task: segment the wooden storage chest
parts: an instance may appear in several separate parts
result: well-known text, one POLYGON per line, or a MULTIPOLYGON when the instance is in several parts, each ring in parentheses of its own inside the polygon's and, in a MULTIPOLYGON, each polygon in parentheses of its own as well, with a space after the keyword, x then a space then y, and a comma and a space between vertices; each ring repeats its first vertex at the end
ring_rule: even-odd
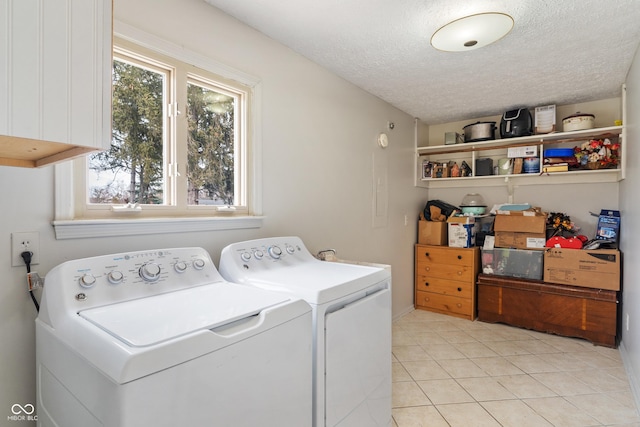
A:
POLYGON ((595 344, 611 347, 617 347, 618 295, 616 291, 555 284, 535 280, 480 274, 477 281, 478 303, 478 320, 489 322, 499 322, 524 328, 566 336, 584 338, 595 344))

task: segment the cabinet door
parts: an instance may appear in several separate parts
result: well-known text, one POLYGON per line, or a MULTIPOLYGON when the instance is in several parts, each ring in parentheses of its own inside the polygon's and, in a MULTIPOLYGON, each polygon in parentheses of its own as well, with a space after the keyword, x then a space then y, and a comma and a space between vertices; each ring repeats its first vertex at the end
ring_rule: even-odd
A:
MULTIPOLYGON (((7 62, 0 67, 0 90, 5 94, 0 101, 0 135, 67 144, 95 149, 106 149, 110 145, 111 111, 112 19, 112 0, 0 0, 0 61, 7 62)), ((64 145, 58 151, 69 150, 64 145)))

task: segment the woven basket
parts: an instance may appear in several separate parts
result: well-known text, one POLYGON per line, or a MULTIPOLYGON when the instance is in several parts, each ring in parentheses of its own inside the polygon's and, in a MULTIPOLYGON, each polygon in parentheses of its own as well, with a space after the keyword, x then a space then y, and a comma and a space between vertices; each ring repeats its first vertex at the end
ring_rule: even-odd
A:
POLYGON ((614 169, 618 166, 616 165, 611 163, 605 164, 600 163, 602 162, 588 162, 586 166, 588 170, 589 168, 590 170, 605 169, 614 169))

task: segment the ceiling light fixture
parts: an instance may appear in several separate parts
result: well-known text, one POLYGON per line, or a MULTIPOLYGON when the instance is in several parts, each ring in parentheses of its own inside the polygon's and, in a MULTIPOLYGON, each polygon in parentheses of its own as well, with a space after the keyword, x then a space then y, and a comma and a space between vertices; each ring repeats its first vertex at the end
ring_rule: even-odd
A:
POLYGON ((434 48, 442 51, 455 52, 471 50, 486 46, 499 40, 509 33, 513 27, 514 21, 512 17, 503 13, 491 12, 472 15, 458 19, 447 24, 436 31, 431 38, 431 43, 434 48))

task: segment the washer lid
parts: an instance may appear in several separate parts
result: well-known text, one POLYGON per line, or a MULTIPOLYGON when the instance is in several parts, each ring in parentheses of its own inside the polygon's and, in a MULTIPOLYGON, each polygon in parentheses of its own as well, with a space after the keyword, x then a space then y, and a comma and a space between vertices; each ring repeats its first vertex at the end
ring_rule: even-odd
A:
POLYGON ((131 346, 139 347, 148 346, 182 336, 198 330, 215 328, 259 313, 263 310, 290 300, 288 296, 225 282, 217 282, 211 284, 106 306, 80 311, 78 315, 116 338, 131 346))

